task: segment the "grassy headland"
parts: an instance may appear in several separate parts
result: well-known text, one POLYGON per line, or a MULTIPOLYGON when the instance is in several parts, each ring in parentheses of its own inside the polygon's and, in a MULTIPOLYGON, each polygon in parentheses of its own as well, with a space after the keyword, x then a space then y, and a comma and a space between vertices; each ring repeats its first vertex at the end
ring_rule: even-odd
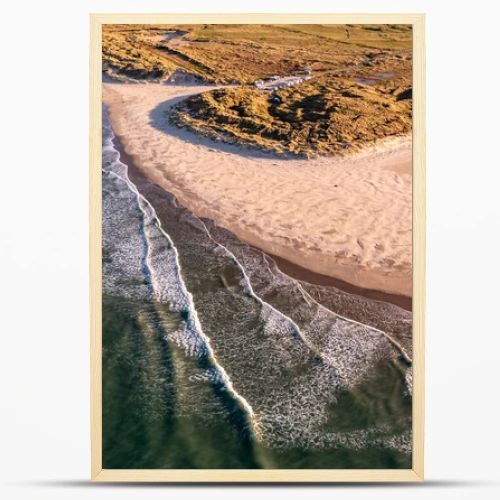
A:
POLYGON ((239 83, 239 87, 226 87, 194 96, 178 105, 171 116, 174 123, 215 139, 292 155, 348 154, 379 139, 409 133, 412 124, 411 77, 412 73, 411 26, 403 25, 110 25, 103 28, 103 61, 105 73, 116 78, 149 79, 166 79, 178 70, 207 82, 219 84, 239 83), (304 68, 310 68, 312 78, 292 86, 268 91, 254 87, 253 82, 275 75, 285 76, 304 73, 304 68))
POLYGON ((412 127, 411 108, 411 99, 407 99, 409 82, 405 79, 397 79, 375 85, 364 85, 352 79, 325 75, 306 82, 276 91, 274 96, 277 100, 270 99, 269 93, 250 87, 224 88, 196 95, 181 103, 171 116, 175 123, 214 139, 272 151, 279 154, 288 153, 310 157, 319 154, 345 154, 359 150, 363 146, 382 138, 408 133, 412 127))
POLYGON ((402 25, 103 25, 103 62, 105 70, 114 76, 121 75, 138 79, 167 77, 176 69, 181 69, 206 81, 220 83, 251 83, 256 79, 276 74, 289 74, 309 65, 315 73, 361 64, 371 65, 379 58, 395 52, 402 58, 411 58, 412 26, 402 25))

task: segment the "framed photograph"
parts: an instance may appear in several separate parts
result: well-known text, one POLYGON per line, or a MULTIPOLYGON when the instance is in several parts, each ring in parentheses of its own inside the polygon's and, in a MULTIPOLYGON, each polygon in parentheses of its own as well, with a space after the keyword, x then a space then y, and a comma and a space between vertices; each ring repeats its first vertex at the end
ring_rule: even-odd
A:
POLYGON ((101 481, 252 482, 423 481, 425 224, 425 135, 424 14, 92 14, 90 20, 90 240, 92 480, 101 481))

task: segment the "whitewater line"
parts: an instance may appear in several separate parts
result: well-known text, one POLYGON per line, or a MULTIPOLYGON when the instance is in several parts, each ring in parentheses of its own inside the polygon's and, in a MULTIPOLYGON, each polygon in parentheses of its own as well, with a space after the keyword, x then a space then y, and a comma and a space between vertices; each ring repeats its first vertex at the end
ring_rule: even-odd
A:
POLYGON ((214 243, 225 251, 228 256, 234 260, 244 277, 249 295, 255 299, 261 306, 268 307, 282 318, 289 322, 295 330, 299 337, 310 351, 326 363, 336 369, 340 376, 340 372, 336 366, 331 360, 325 357, 323 353, 316 348, 303 333, 302 331, 295 321, 287 315, 270 304, 266 302, 254 292, 250 279, 243 266, 229 249, 214 239, 203 221, 198 218, 208 236, 214 243))
MULTIPOLYGON (((409 364, 412 364, 412 359, 406 352, 403 346, 396 340, 386 332, 375 327, 374 326, 365 324, 351 318, 346 317, 333 311, 317 301, 305 290, 303 288, 301 284, 301 280, 295 279, 297 286, 307 303, 309 303, 308 299, 314 303, 320 308, 325 310, 326 312, 335 316, 347 322, 361 326, 378 333, 384 336, 400 353, 409 364)), ((279 273, 288 278, 291 278, 280 270, 276 264, 276 268, 279 273)), ((268 266, 269 271, 274 274, 269 265, 268 266)))
POLYGON ((318 302, 305 290, 303 288, 300 283, 300 280, 296 280, 298 281, 297 285, 300 291, 303 295, 307 302, 306 296, 319 307, 343 320, 347 322, 355 324, 366 328, 370 330, 378 333, 382 335, 398 350, 405 360, 410 364, 412 364, 412 359, 406 352, 402 345, 396 340, 386 332, 375 327, 371 325, 367 325, 351 318, 348 318, 331 310, 322 304, 318 302))
MULTIPOLYGON (((373 326, 365 324, 332 311, 322 304, 318 302, 306 291, 302 287, 299 279, 294 279, 282 272, 276 265, 277 272, 289 279, 293 279, 307 304, 311 301, 329 314, 346 322, 354 324, 383 335, 400 353, 409 364, 412 364, 412 360, 403 347, 393 338, 385 332, 373 326)), ((260 298, 253 290, 250 279, 245 270, 236 257, 229 249, 214 239, 204 223, 200 218, 200 221, 211 240, 227 252, 237 264, 248 282, 248 286, 252 296, 262 304, 265 304, 290 322, 297 330, 300 337, 309 348, 323 359, 323 355, 314 347, 303 333, 298 325, 288 316, 260 298)), ((270 274, 274 274, 266 260, 265 262, 270 274)), ((328 359, 330 365, 331 363, 328 359)))
POLYGON ((412 360, 402 345, 395 339, 386 332, 375 327, 374 326, 365 324, 351 318, 349 318, 331 310, 319 302, 306 291, 302 286, 302 281, 298 279, 292 278, 282 271, 279 268, 274 260, 263 252, 262 253, 264 262, 270 274, 274 277, 275 273, 271 268, 267 260, 268 258, 272 260, 278 273, 288 279, 293 280, 302 296, 309 306, 311 301, 328 314, 331 314, 349 323, 358 325, 383 335, 401 354, 407 363, 412 364, 412 360))
MULTIPOLYGON (((156 224, 160 232, 166 239, 173 250, 176 264, 176 272, 182 291, 185 295, 188 301, 189 307, 189 311, 191 315, 197 332, 205 343, 208 354, 208 358, 211 363, 218 372, 228 391, 241 406, 248 416, 250 427, 255 437, 259 438, 261 434, 256 416, 251 406, 246 399, 237 392, 229 376, 223 367, 218 362, 208 336, 203 331, 193 300, 192 294, 188 291, 180 272, 181 265, 180 264, 178 251, 169 235, 163 228, 155 210, 149 201, 139 192, 137 188, 128 177, 128 166, 118 159, 118 161, 125 167, 126 177, 125 179, 114 172, 110 172, 128 185, 131 191, 135 193, 138 200, 138 205, 144 216, 148 216, 141 206, 141 200, 151 211, 152 217, 156 224)), ((149 258, 149 242, 148 244, 148 260, 149 258)), ((155 274, 151 272, 152 278, 155 274)))

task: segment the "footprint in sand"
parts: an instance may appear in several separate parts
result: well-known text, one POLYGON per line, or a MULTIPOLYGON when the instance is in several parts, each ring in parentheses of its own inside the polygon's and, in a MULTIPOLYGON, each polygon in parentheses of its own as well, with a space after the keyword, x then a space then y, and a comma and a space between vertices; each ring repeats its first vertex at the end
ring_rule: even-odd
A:
POLYGON ((343 250, 335 252, 335 257, 338 258, 344 258, 348 256, 348 252, 346 250, 343 250))

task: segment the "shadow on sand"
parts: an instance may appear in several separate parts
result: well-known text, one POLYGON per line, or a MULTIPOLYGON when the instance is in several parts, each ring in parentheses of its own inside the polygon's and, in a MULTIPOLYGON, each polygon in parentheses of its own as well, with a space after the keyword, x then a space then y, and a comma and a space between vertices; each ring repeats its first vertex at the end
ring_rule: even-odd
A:
POLYGON ((169 123, 169 109, 186 98, 186 94, 174 97, 163 102, 151 111, 149 115, 151 125, 158 130, 193 145, 204 146, 210 150, 214 150, 226 154, 238 155, 258 159, 273 160, 277 162, 284 161, 297 160, 297 158, 285 155, 279 155, 269 152, 263 151, 249 147, 238 146, 224 143, 202 136, 190 131, 185 128, 181 128, 169 123))

